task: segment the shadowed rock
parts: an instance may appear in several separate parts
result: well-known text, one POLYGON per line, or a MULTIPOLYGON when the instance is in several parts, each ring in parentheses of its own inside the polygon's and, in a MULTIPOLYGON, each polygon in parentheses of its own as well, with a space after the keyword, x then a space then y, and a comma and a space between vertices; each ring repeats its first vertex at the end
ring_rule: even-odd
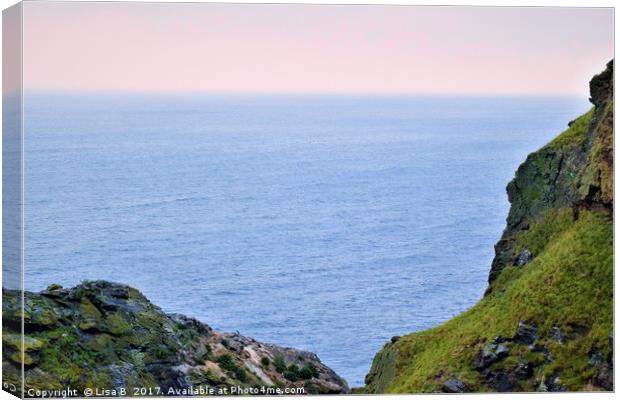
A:
POLYGON ((464 393, 469 392, 469 387, 463 382, 457 378, 451 377, 444 382, 442 386, 441 391, 445 393, 464 393))

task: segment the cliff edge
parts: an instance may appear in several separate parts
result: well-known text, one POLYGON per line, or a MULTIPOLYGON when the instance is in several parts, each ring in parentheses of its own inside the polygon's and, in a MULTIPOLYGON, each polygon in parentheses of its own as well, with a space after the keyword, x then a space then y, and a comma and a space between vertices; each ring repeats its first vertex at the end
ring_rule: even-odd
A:
POLYGON ((19 291, 3 290, 3 383, 8 387, 20 388, 20 369, 24 364, 26 397, 61 397, 51 391, 72 388, 80 398, 89 390, 99 390, 103 396, 131 395, 150 396, 156 395, 267 394, 347 393, 348 389, 346 382, 320 361, 314 353, 262 343, 236 333, 221 333, 194 319, 175 314, 167 315, 134 288, 105 281, 89 281, 67 290, 55 284, 40 293, 25 292, 23 313, 19 291), (22 314, 25 334, 23 343, 20 336, 22 314))
POLYGON ((552 391, 613 390, 613 73, 613 59, 603 72, 593 78, 590 83, 592 109, 569 124, 568 129, 542 148, 528 156, 506 188, 511 205, 506 227, 497 245, 489 276, 489 286, 482 300, 466 312, 433 329, 393 338, 375 357, 364 387, 354 391, 366 393, 525 391, 552 391))

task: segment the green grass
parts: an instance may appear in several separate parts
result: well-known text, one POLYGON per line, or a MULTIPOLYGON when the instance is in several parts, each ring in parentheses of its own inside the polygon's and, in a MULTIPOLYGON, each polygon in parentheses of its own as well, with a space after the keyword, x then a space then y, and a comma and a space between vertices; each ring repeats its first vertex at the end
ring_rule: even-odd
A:
POLYGON ((586 136, 586 132, 591 119, 594 114, 594 107, 587 112, 575 120, 570 127, 559 135, 548 144, 551 148, 557 149, 561 149, 569 146, 582 144, 584 141, 586 136))
POLYGON ((287 367, 284 359, 281 355, 277 355, 274 359, 273 363, 275 368, 277 372, 282 373, 286 370, 287 367))
POLYGON ((313 363, 307 362, 301 369, 299 373, 300 378, 303 379, 310 379, 314 377, 318 378, 319 376, 319 372, 316 366, 313 363))
POLYGON ((535 256, 542 252, 549 242, 556 239, 566 231, 573 223, 573 214, 571 209, 565 208, 559 212, 551 210, 547 210, 540 218, 531 225, 530 229, 519 232, 516 237, 517 243, 514 256, 516 257, 523 248, 528 248, 532 253, 535 256))
MULTIPOLYGON (((612 218, 598 212, 582 211, 578 219, 573 222, 571 209, 546 213, 543 219, 519 236, 518 242, 533 249, 535 260, 523 267, 507 267, 493 284, 492 292, 469 310, 444 324, 433 329, 405 336, 396 342, 386 345, 373 364, 375 372, 389 370, 391 366, 395 370, 384 377, 379 376, 366 390, 396 393, 429 392, 438 390, 446 377, 455 376, 464 381, 477 391, 490 391, 472 366, 475 356, 483 344, 497 336, 510 337, 514 334, 520 320, 525 320, 536 324, 543 335, 548 334, 552 327, 557 326, 567 333, 580 333, 565 345, 548 343, 554 361, 543 366, 542 360, 533 360, 547 377, 557 370, 562 369, 562 383, 572 390, 583 389, 593 373, 587 363, 588 353, 594 347, 606 354, 610 351, 609 336, 612 332, 613 278, 612 218), (396 357, 383 357, 383 354, 396 354, 396 357)), ((493 367, 505 367, 520 355, 533 357, 532 353, 512 343, 511 355, 493 367)))
POLYGON ((217 358, 217 362, 220 366, 222 368, 234 374, 235 378, 244 383, 247 379, 247 374, 243 367, 238 366, 235 362, 230 354, 223 354, 217 358))

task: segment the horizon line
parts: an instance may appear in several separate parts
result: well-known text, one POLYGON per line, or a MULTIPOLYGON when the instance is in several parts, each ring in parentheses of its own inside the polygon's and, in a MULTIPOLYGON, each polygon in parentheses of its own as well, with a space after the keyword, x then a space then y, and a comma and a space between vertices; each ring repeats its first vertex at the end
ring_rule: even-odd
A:
POLYGON ((37 94, 58 94, 75 95, 79 94, 108 95, 115 94, 138 95, 207 95, 230 96, 313 96, 393 96, 449 97, 566 97, 582 97, 589 98, 589 93, 565 92, 439 92, 417 91, 336 91, 296 90, 290 91, 268 90, 195 90, 174 89, 170 90, 148 89, 71 89, 33 88, 10 91, 3 93, 3 96, 10 96, 21 93, 23 96, 37 94))

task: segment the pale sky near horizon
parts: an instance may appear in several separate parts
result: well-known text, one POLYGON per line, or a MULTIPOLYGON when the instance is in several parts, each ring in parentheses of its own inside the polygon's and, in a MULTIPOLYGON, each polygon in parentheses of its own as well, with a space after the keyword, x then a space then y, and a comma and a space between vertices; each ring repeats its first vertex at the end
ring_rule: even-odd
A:
POLYGON ((188 3, 84 3, 25 2, 24 7, 24 89, 33 90, 209 91, 224 92, 355 92, 493 94, 587 94, 587 83, 613 56, 613 9, 463 7, 208 4, 188 3))

